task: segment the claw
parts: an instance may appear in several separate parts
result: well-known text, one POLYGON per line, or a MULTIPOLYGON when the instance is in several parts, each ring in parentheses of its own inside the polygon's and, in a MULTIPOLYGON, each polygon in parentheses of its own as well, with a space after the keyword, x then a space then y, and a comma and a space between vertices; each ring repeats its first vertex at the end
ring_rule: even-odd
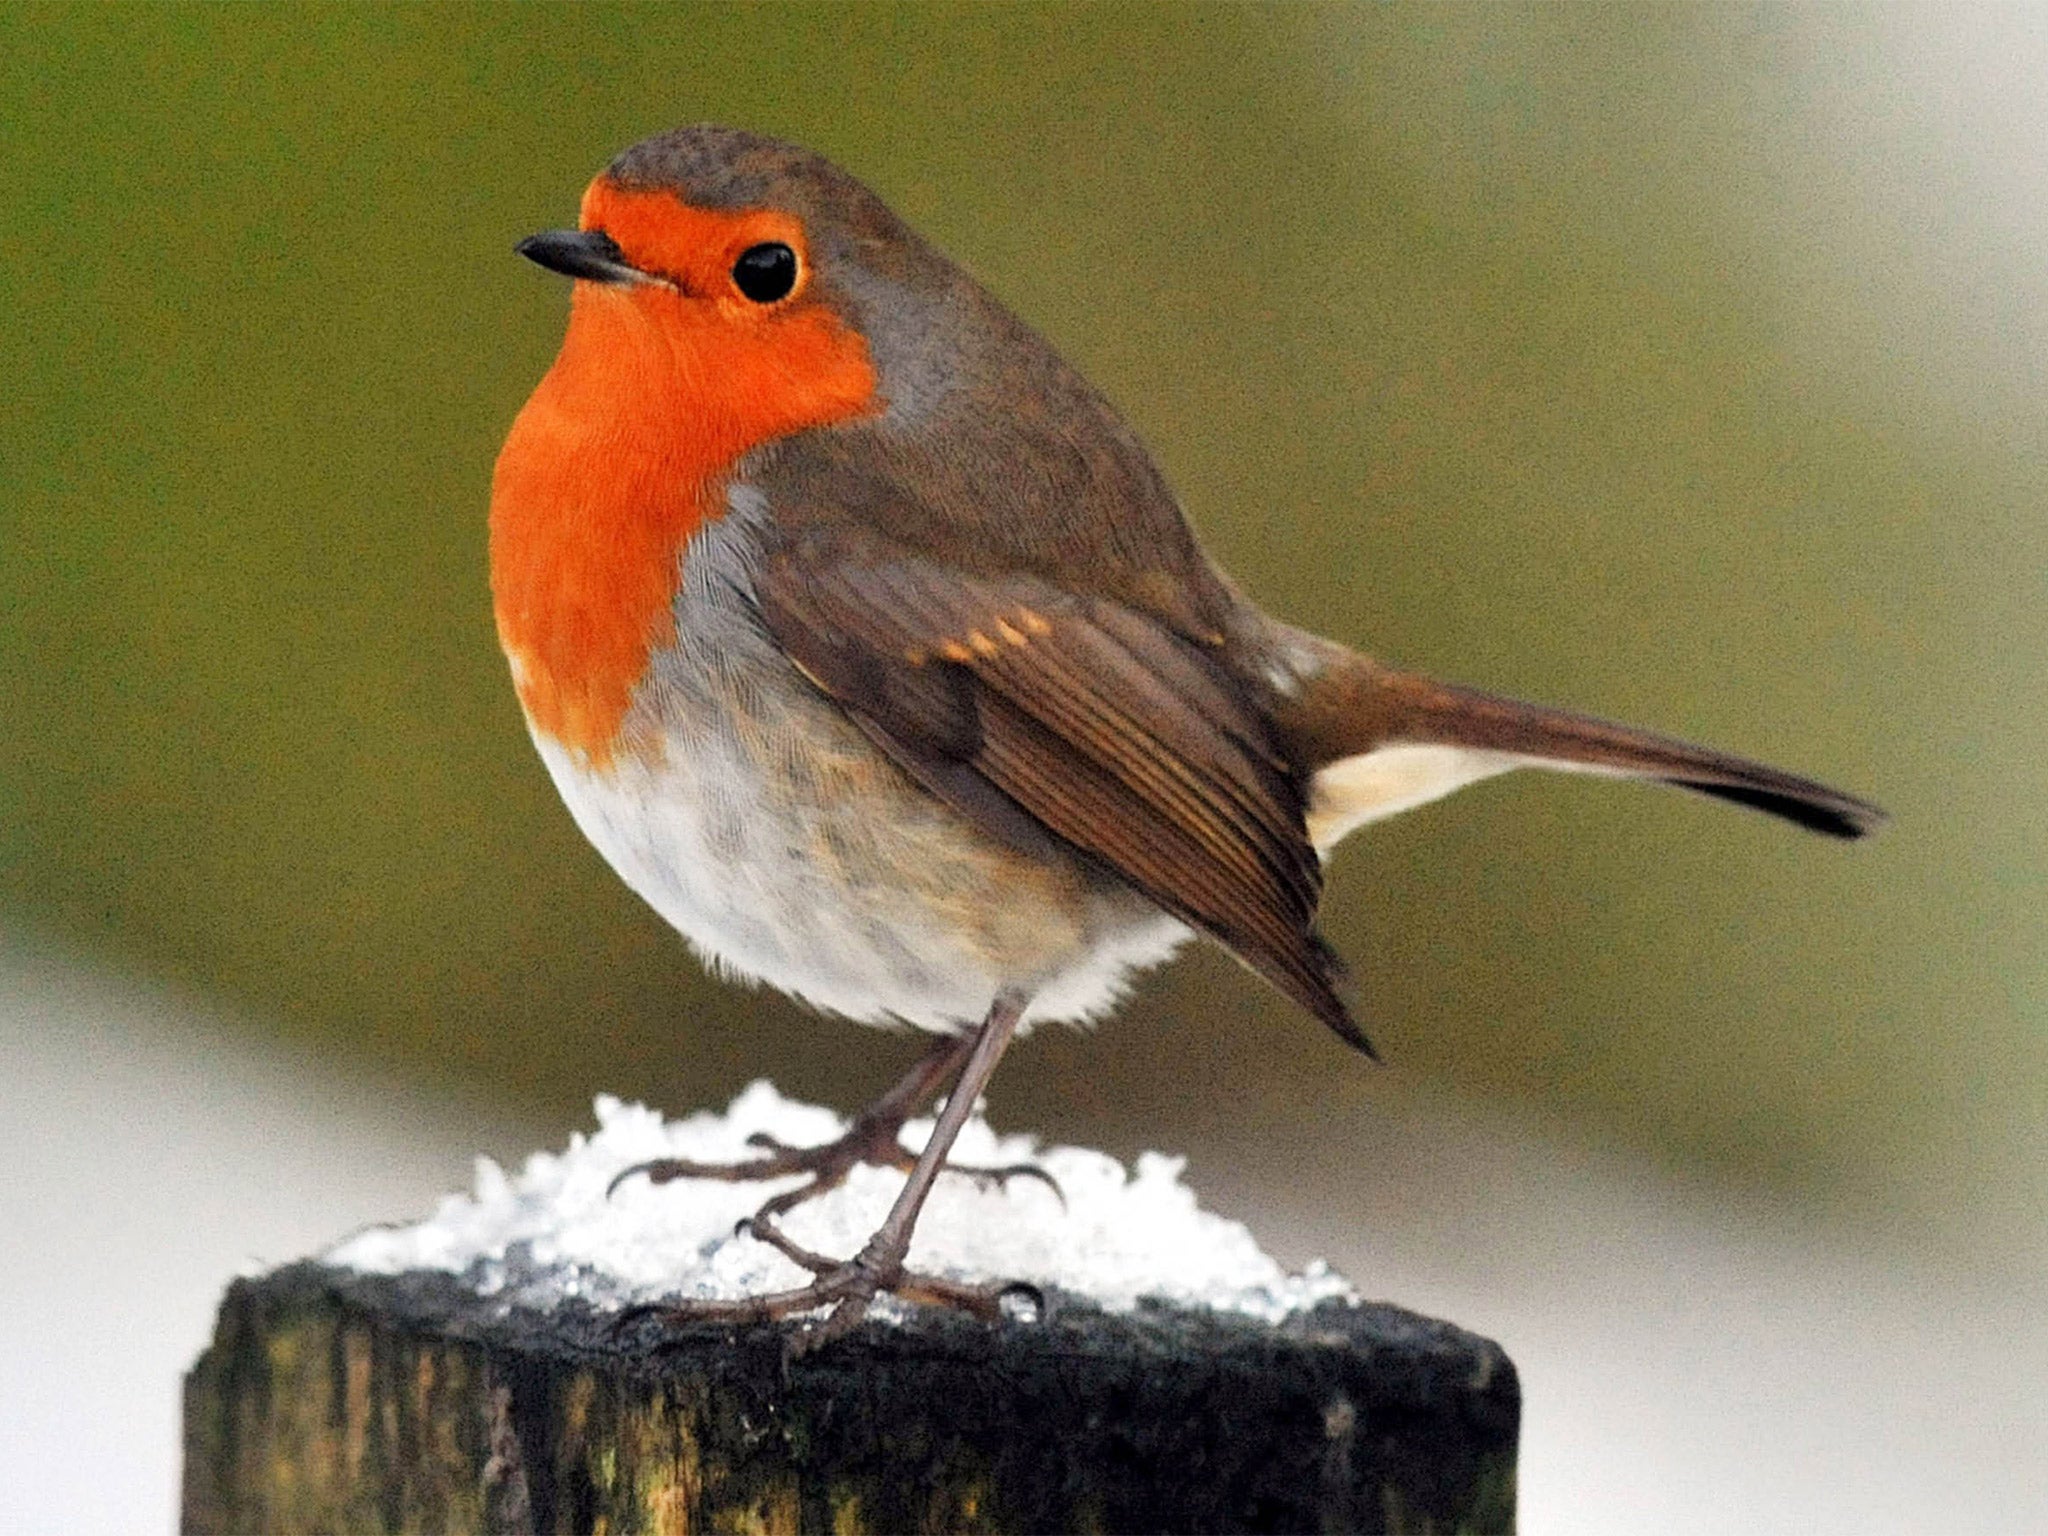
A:
POLYGON ((948 1164, 941 1171, 967 1176, 981 1189, 1003 1189, 1012 1179, 1027 1179, 1037 1181, 1046 1187, 1058 1201, 1063 1211, 1068 1208, 1062 1187, 1046 1170, 1034 1164, 1020 1163, 995 1167, 973 1167, 948 1164))
POLYGON ((629 1166, 619 1171, 607 1184, 605 1194, 607 1200, 612 1198, 621 1184, 636 1174, 647 1173, 653 1165, 645 1163, 629 1166))
POLYGON ((997 1290, 995 1298, 999 1308, 1005 1308, 1011 1301, 1020 1301, 1029 1309, 1031 1321, 1043 1320, 1048 1310, 1044 1289, 1035 1283, 1026 1281, 1013 1281, 1003 1285, 997 1290))

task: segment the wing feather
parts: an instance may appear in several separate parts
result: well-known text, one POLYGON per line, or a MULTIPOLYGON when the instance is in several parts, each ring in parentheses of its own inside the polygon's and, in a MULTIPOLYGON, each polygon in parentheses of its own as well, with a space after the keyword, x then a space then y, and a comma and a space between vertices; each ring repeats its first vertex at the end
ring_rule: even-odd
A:
POLYGON ((796 663, 921 784, 994 834, 1024 844, 1050 836, 1092 857, 1168 911, 1218 940, 1353 1044, 1370 1051, 1338 991, 1342 968, 1313 930, 1322 874, 1304 823, 1304 782, 1280 751, 1265 720, 1228 673, 1190 642, 1151 618, 1102 598, 1065 594, 1033 574, 977 577, 890 547, 872 536, 812 530, 768 554, 756 576, 756 593, 764 621, 796 663))

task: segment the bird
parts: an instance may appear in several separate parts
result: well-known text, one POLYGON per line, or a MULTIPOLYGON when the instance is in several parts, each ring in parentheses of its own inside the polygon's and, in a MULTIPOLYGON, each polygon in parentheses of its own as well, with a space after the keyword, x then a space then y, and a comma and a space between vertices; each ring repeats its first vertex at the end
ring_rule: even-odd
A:
POLYGON ((1043 338, 853 177, 810 149, 734 128, 698 124, 648 138, 619 153, 583 192, 577 225, 527 237, 516 251, 573 283, 561 350, 513 423, 492 475, 489 561, 496 626, 532 740, 577 825, 612 867, 719 975, 772 987, 829 1016, 926 1031, 932 1042, 897 1085, 818 1148, 767 1142, 731 1165, 664 1160, 626 1171, 656 1178, 809 1178, 766 1204, 747 1228, 811 1276, 787 1291, 666 1306, 677 1321, 767 1322, 815 1315, 803 1337, 822 1343, 855 1328, 881 1293, 998 1316, 1003 1292, 906 1268, 911 1231, 957 1135, 1011 1039, 1034 1024, 1095 1020, 1192 935, 1213 941, 1361 1053, 1374 1049, 1355 1018, 1343 965, 1315 927, 1326 855, 1353 830, 1527 765, 1675 785, 1839 838, 1863 837, 1884 813, 1824 784, 1669 737, 1428 679, 1268 616, 1204 552, 1169 482, 1116 408, 1043 338), (904 1169, 903 1189, 875 1234, 854 1255, 815 1254, 782 1233, 777 1218, 864 1162, 904 1169), (898 1132, 944 1092, 932 1134, 913 1156, 898 1132))

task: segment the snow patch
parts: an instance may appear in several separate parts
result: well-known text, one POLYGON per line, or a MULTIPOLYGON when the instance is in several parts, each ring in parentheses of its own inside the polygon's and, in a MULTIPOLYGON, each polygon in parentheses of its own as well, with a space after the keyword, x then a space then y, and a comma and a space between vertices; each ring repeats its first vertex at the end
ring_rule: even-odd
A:
MULTIPOLYGON (((479 1158, 472 1193, 447 1195, 433 1216, 416 1224, 366 1230, 330 1250, 326 1262, 373 1274, 435 1269, 466 1275, 481 1291, 534 1307, 577 1298, 606 1309, 675 1297, 738 1297, 802 1285, 810 1276, 772 1248, 734 1229, 770 1195, 801 1181, 626 1181, 608 1198, 607 1187, 622 1169, 664 1156, 727 1163, 757 1155, 746 1140, 758 1132, 798 1146, 830 1142, 846 1128, 833 1111, 787 1099, 764 1080, 742 1091, 723 1115, 705 1112, 677 1122, 605 1095, 596 1099, 597 1132, 575 1134, 563 1153, 533 1153, 516 1175, 479 1158)), ((1036 1164, 1057 1180, 1066 1202, 1033 1178, 984 1189, 963 1175, 942 1175, 927 1202, 910 1249, 910 1267, 966 1281, 1024 1281, 1086 1297, 1109 1311, 1129 1311, 1145 1299, 1249 1314, 1272 1322, 1330 1299, 1357 1300, 1348 1283, 1320 1263, 1290 1275, 1260 1249, 1244 1225, 1202 1210, 1180 1178, 1185 1160, 1148 1151, 1130 1169, 1097 1150, 1039 1146, 1033 1137, 996 1135, 977 1108, 956 1143, 953 1161, 966 1165, 1036 1164)), ((781 1220, 787 1235, 805 1248, 837 1256, 853 1255, 880 1223, 903 1182, 899 1172, 860 1165, 840 1188, 796 1208, 781 1220)), ((921 1147, 933 1124, 927 1118, 905 1128, 905 1145, 921 1147)))

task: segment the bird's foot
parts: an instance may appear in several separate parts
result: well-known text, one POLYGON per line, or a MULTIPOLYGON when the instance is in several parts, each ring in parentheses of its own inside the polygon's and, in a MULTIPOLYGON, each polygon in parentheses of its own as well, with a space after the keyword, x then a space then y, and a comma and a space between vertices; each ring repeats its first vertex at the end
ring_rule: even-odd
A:
POLYGON ((847 1334, 863 1320, 876 1296, 885 1292, 916 1303, 963 1311, 986 1322, 1001 1319, 1007 1299, 1021 1300, 1035 1312, 1043 1311, 1043 1296, 1036 1286, 1021 1282, 970 1284, 907 1270, 901 1254, 879 1238, 850 1260, 836 1260, 796 1244, 763 1216, 743 1222, 741 1230, 773 1247, 815 1276, 808 1284, 780 1292, 735 1299, 692 1298, 631 1308, 620 1323, 651 1315, 676 1323, 719 1322, 740 1324, 770 1322, 830 1306, 828 1315, 791 1338, 786 1350, 792 1360, 847 1334))
MULTIPOLYGON (((774 1158, 801 1159, 821 1154, 829 1157, 849 1140, 857 1137, 858 1153, 847 1160, 834 1181, 842 1180, 856 1161, 909 1173, 917 1164, 917 1155, 901 1145, 899 1135, 904 1118, 863 1129, 858 1121, 842 1141, 815 1148, 795 1148, 761 1132, 749 1137, 749 1143, 768 1150, 774 1158)), ((940 1173, 968 1178, 980 1190, 1003 1190, 1015 1179, 1039 1182, 1065 1207, 1064 1192, 1055 1178, 1037 1164, 971 1165, 948 1162, 941 1165, 940 1173)))
MULTIPOLYGON (((910 1173, 918 1156, 902 1146, 899 1133, 910 1115, 889 1110, 871 1110, 857 1117, 840 1138, 814 1147, 792 1146, 762 1132, 748 1137, 748 1144, 761 1150, 762 1156, 734 1163, 712 1163, 673 1158, 658 1159, 628 1167, 612 1178, 607 1195, 636 1174, 657 1185, 689 1177, 740 1183, 808 1174, 809 1182, 766 1201, 754 1219, 764 1223, 841 1185, 854 1167, 863 1163, 910 1173)), ((1048 1172, 1030 1163, 985 1167, 947 1164, 940 1171, 970 1178, 978 1188, 1005 1188, 1015 1178, 1043 1183, 1065 1207, 1064 1192, 1048 1172)))
MULTIPOLYGON (((639 1169, 655 1177, 754 1178, 809 1171, 812 1183, 771 1199, 741 1228, 813 1274, 811 1283, 791 1290, 736 1300, 695 1299, 631 1310, 619 1323, 653 1312, 676 1322, 767 1322, 829 1306, 827 1317, 790 1339, 788 1354, 796 1356, 846 1334, 860 1322, 879 1293, 888 1292, 914 1302, 963 1310, 986 1321, 1001 1317, 1006 1297, 1025 1299, 1042 1314, 1043 1295, 1027 1284, 970 1285, 906 1270, 905 1259, 918 1214, 990 1074, 1021 1020, 1029 998, 1007 990, 995 998, 981 1026, 970 1035, 938 1040, 893 1090, 862 1114, 838 1141, 821 1148, 795 1149, 765 1137, 750 1138, 764 1153, 750 1164, 708 1166, 668 1159, 639 1169), (803 1248, 781 1232, 773 1219, 793 1205, 843 1181, 853 1165, 862 1160, 911 1170, 886 1217, 854 1259, 838 1261, 803 1248), (913 1159, 901 1148, 899 1134, 906 1118, 949 1078, 954 1084, 924 1149, 913 1159)), ((999 1181, 1020 1171, 997 1169, 981 1172, 999 1181)), ((1026 1169, 1031 1175, 1052 1182, 1041 1170, 1026 1169)))

